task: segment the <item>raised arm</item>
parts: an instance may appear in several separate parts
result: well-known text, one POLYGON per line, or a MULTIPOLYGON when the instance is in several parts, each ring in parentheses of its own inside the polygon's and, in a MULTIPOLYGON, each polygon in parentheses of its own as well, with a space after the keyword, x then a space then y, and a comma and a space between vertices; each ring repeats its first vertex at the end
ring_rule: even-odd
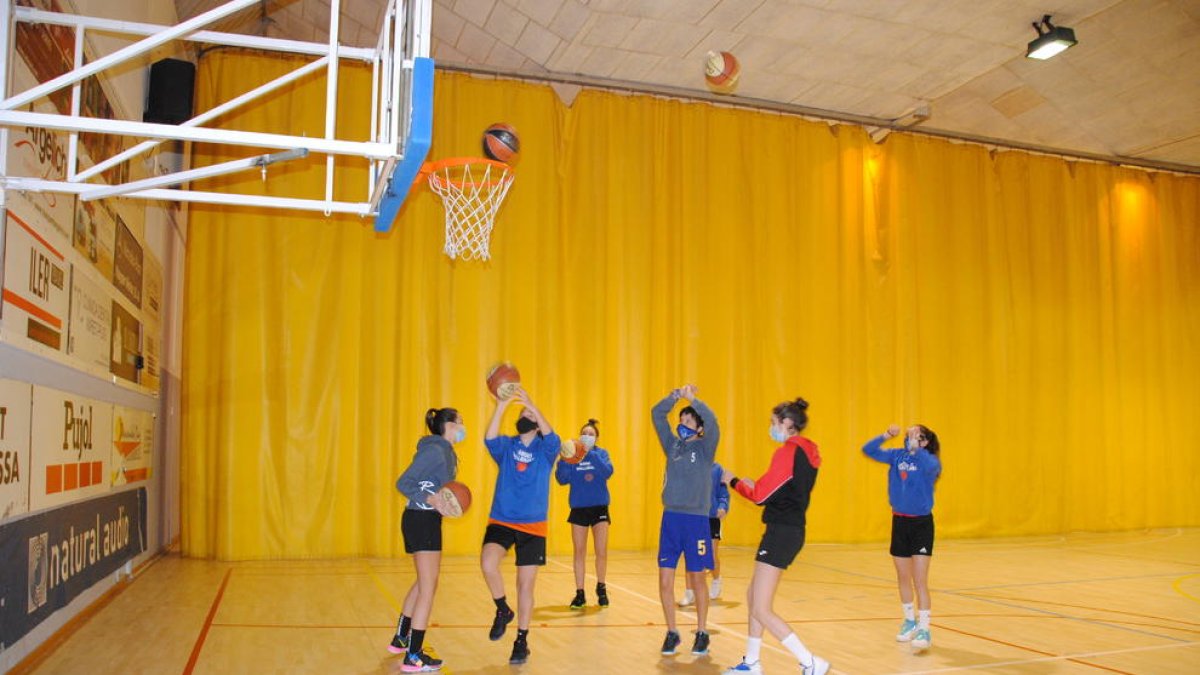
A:
POLYGON ((786 444, 775 451, 768 469, 757 481, 744 481, 735 477, 729 482, 730 486, 741 495, 757 504, 761 505, 780 488, 793 479, 793 465, 796 449, 792 446, 786 444))
POLYGON ((614 468, 609 455, 607 451, 601 449, 591 451, 588 455, 598 468, 598 473, 605 479, 610 478, 614 472, 614 468))
POLYGON ((654 405, 651 411, 653 425, 663 450, 665 453, 674 444, 675 438, 672 433, 668 418, 669 413, 680 396, 680 390, 674 389, 666 397, 654 405))
POLYGON ((492 440, 499 436, 500 425, 505 411, 512 399, 510 398, 498 399, 496 407, 485 433, 485 440, 492 440))
POLYGON ((538 425, 540 433, 544 436, 550 436, 555 433, 553 429, 538 407, 533 403, 528 394, 523 388, 519 388, 512 398, 517 400, 533 414, 538 425))
POLYGON ((899 427, 896 425, 892 425, 882 434, 868 441, 862 448, 862 452, 870 458, 883 463, 891 464, 891 457, 893 450, 886 450, 881 447, 885 442, 899 434, 899 427))
POLYGON ((720 437, 720 427, 717 419, 711 408, 705 403, 695 396, 695 387, 690 388, 692 392, 691 405, 694 407, 704 420, 704 438, 708 440, 713 451, 714 456, 720 437))

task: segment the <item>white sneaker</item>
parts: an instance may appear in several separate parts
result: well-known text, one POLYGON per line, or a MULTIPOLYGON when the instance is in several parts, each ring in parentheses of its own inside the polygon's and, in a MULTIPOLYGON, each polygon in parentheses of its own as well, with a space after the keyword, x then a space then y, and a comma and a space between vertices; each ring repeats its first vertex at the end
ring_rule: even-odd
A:
POLYGON ((931 640, 930 631, 927 629, 918 629, 915 634, 911 642, 911 645, 914 652, 920 652, 928 649, 931 645, 931 640))
POLYGON ((721 591, 722 583, 720 578, 717 578, 712 581, 709 593, 710 599, 715 599, 719 598, 721 591))
POLYGON ((694 605, 695 599, 694 592, 690 589, 686 589, 683 598, 677 603, 681 607, 686 607, 694 605))
POLYGON ((744 674, 761 675, 763 672, 760 661, 756 661, 752 663, 747 663, 744 657, 739 664, 724 671, 723 675, 740 675, 744 674))
POLYGON ((811 666, 805 666, 801 663, 801 669, 802 675, 825 675, 830 669, 830 663, 819 657, 813 655, 812 660, 813 662, 811 666))

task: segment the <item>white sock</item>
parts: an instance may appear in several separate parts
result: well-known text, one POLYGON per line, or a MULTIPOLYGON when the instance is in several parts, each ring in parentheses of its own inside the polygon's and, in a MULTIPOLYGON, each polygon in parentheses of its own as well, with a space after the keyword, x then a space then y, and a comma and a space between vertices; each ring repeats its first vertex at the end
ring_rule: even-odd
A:
POLYGON ((782 642, 783 646, 793 653, 796 658, 805 666, 812 666, 812 655, 801 642, 795 633, 790 633, 782 642))
POLYGON ((756 638, 750 637, 747 641, 746 653, 745 654, 744 659, 746 663, 751 664, 758 662, 760 659, 760 655, 762 640, 762 638, 756 638))
POLYGON ((915 620, 914 603, 902 603, 903 614, 905 619, 911 621, 915 620))
POLYGON ((928 630, 930 626, 930 610, 920 610, 918 624, 920 629, 928 630))

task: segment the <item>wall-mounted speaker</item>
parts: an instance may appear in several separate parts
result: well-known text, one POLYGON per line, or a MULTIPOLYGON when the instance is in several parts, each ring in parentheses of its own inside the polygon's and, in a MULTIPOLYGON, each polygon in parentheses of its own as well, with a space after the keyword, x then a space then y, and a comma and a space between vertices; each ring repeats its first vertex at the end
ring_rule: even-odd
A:
POLYGON ((151 64, 147 105, 143 120, 147 122, 173 124, 177 124, 192 118, 193 97, 195 81, 195 65, 191 62, 175 59, 163 59, 151 64))

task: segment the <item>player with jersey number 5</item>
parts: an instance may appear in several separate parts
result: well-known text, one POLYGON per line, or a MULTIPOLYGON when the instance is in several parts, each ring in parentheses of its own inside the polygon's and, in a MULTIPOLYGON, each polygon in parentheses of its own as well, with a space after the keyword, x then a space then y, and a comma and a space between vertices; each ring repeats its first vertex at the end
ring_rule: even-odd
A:
POLYGON ((932 513, 934 487, 941 473, 940 446, 937 435, 924 425, 911 426, 906 433, 904 448, 884 449, 883 444, 900 433, 900 426, 892 425, 883 434, 872 439, 863 446, 863 453, 872 459, 889 465, 888 483, 889 499, 893 513, 890 552, 895 566, 904 619, 896 636, 897 641, 911 643, 913 651, 920 652, 931 647, 930 624, 931 601, 928 582, 929 571, 934 542, 934 523, 932 513), (914 613, 914 588, 919 611, 914 613))
POLYGON ((711 495, 711 474, 720 433, 715 415, 705 403, 698 399, 696 385, 689 384, 674 390, 651 409, 652 422, 666 457, 666 465, 662 496, 664 511, 661 522, 658 557, 660 599, 668 629, 661 650, 662 655, 675 655, 681 640, 677 629, 674 590, 675 571, 680 554, 684 556, 688 586, 696 600, 697 628, 691 652, 695 655, 707 654, 710 640, 706 627, 709 599, 705 572, 714 568, 709 518, 711 495), (679 423, 672 434, 668 415, 681 398, 691 402, 679 412, 679 423))
POLYGON ((408 500, 402 517, 401 526, 406 550, 413 558, 417 578, 405 598, 396 634, 388 648, 390 652, 404 655, 401 665, 402 672, 426 672, 441 669, 442 661, 427 654, 422 650, 439 576, 442 546, 442 520, 444 515, 453 515, 452 509, 441 494, 442 487, 456 477, 458 461, 453 445, 463 441, 467 432, 462 418, 455 408, 447 408, 427 410, 425 421, 429 434, 418 440, 416 453, 411 464, 397 480, 396 487, 408 500))

